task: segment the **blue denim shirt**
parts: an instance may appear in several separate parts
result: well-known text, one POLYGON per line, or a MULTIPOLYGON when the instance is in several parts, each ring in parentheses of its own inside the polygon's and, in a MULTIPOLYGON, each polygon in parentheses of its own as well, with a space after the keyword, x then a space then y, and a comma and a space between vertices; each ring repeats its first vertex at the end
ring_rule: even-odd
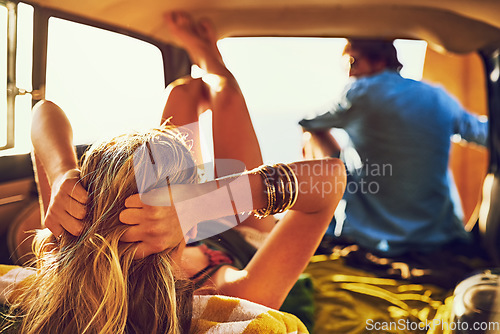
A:
POLYGON ((313 119, 299 122, 305 129, 312 130, 343 128, 348 133, 354 148, 359 153, 357 168, 350 170, 346 192, 344 197, 346 201, 345 218, 342 235, 354 238, 356 242, 370 249, 389 255, 394 255, 413 250, 427 250, 457 239, 467 240, 468 236, 463 227, 463 216, 459 198, 448 167, 450 147, 450 137, 455 134, 461 135, 463 139, 483 145, 487 143, 488 125, 486 120, 482 121, 462 108, 458 102, 442 89, 422 82, 404 78, 394 71, 385 71, 372 76, 360 78, 348 84, 344 95, 331 111, 313 119))

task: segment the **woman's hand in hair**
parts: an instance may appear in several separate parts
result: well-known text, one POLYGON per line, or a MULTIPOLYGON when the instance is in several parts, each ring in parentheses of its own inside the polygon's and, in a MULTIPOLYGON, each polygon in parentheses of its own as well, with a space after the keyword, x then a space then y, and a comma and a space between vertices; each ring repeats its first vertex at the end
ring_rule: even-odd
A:
POLYGON ((175 207, 170 201, 168 189, 156 189, 145 194, 134 194, 126 199, 125 204, 126 209, 121 212, 119 218, 123 224, 129 225, 129 227, 122 237, 120 241, 138 243, 135 258, 141 258, 173 248, 180 244, 184 238, 184 233, 179 221, 175 207))
POLYGON ((243 211, 249 211, 253 210, 248 176, 244 175, 237 177, 230 177, 199 184, 176 184, 166 187, 155 189, 143 194, 136 194, 127 198, 125 202, 126 209, 120 213, 120 222, 130 226, 121 239, 122 241, 139 243, 136 258, 140 258, 175 247, 184 240, 189 238, 196 239, 196 225, 200 222, 236 214, 232 205, 227 185, 231 182, 232 195, 238 206, 243 211))
POLYGON ((57 238, 65 231, 77 237, 82 232, 83 226, 82 220, 86 214, 86 208, 85 204, 88 198, 87 192, 79 182, 80 178, 80 171, 77 169, 71 169, 54 180, 51 189, 51 197, 47 212, 44 221, 44 226, 48 228, 57 238))

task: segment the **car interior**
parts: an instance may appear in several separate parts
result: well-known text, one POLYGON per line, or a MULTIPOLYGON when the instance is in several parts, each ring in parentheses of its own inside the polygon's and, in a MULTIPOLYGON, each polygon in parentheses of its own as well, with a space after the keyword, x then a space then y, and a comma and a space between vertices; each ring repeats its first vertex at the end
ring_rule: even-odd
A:
MULTIPOLYGON (((185 52, 173 44, 164 23, 164 13, 175 10, 184 10, 196 19, 207 18, 213 22, 222 53, 230 66, 233 61, 230 54, 224 54, 225 46, 231 44, 234 57, 240 56, 241 66, 262 76, 271 83, 278 70, 276 63, 265 67, 254 62, 260 47, 255 41, 266 41, 282 51, 276 58, 284 60, 295 52, 307 54, 308 41, 343 41, 349 37, 425 41, 421 79, 444 88, 458 99, 467 110, 488 117, 491 127, 488 148, 462 145, 455 137, 449 162, 463 205, 466 228, 474 233, 496 267, 500 262, 500 2, 488 0, 418 0, 397 1, 393 0, 339 0, 213 1, 185 0, 160 1, 100 0, 77 1, 73 0, 0 0, 0 54, 0 128, 0 257, 4 264, 24 264, 29 258, 18 255, 30 253, 31 245, 23 230, 38 227, 40 220, 37 190, 32 169, 29 138, 30 109, 40 99, 51 99, 74 111, 69 116, 73 124, 82 124, 82 129, 75 129, 75 140, 80 155, 94 138, 92 132, 108 135, 121 132, 130 124, 147 126, 159 121, 159 115, 141 113, 140 120, 132 114, 105 114, 113 109, 127 108, 135 110, 147 102, 153 109, 167 84, 192 71, 191 63, 185 52), (91 124, 96 117, 117 124, 111 132, 91 124), (98 109, 92 100, 100 97, 104 102, 98 109), (298 49, 285 49, 283 41, 295 45, 298 49)), ((298 129, 297 119, 278 103, 264 110, 261 115, 274 115, 291 127, 277 130, 286 133, 298 129)), ((255 82, 247 84, 242 82, 242 89, 248 100, 250 112, 266 89, 255 82), (256 102, 249 102, 253 93, 256 102)), ((327 312, 317 312, 316 333, 342 333, 342 329, 332 326, 327 312)), ((265 160, 272 161, 279 158, 265 148, 271 145, 261 133, 273 128, 276 122, 268 122, 260 128, 256 125, 265 160)), ((301 63, 295 60, 290 71, 307 72, 317 60, 313 58, 303 58, 301 63)), ((433 318, 441 312, 438 306, 431 312, 422 306, 417 317, 409 309, 404 312, 421 320, 430 312, 433 318)), ((299 140, 293 138, 280 144, 298 146, 299 140)), ((311 90, 315 90, 315 76, 307 78, 311 90)), ((272 58, 271 51, 263 51, 261 59, 272 58)), ((305 89, 303 99, 317 99, 305 89)), ((269 89, 288 89, 279 82, 269 89)), ((275 93, 276 98, 287 99, 292 97, 275 93)), ((304 83, 297 81, 290 84, 298 87, 304 83)), ((234 69, 235 76, 240 81, 239 70, 234 69)), ((329 312, 342 312, 332 306, 329 312)), ((303 109, 303 116, 312 111, 303 109)), ((324 258, 312 259, 315 264, 324 258)), ((346 78, 332 78, 340 82, 346 78)), ((323 55, 329 60, 328 50, 323 55)))

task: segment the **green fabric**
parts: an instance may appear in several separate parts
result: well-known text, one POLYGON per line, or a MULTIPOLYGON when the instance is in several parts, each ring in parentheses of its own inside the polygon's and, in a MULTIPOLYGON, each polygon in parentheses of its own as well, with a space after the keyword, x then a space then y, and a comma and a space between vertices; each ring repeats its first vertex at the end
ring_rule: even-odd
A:
POLYGON ((450 302, 452 291, 429 284, 412 284, 402 280, 379 278, 365 271, 346 266, 343 258, 337 255, 318 255, 312 259, 305 272, 309 274, 314 282, 316 311, 315 316, 315 333, 322 334, 347 334, 376 333, 397 334, 432 333, 425 330, 404 330, 400 328, 386 329, 381 331, 373 330, 375 324, 408 322, 417 324, 426 321, 430 322, 434 319, 445 317, 449 314, 450 302))
POLYGON ((315 310, 314 297, 314 290, 312 278, 309 274, 302 274, 287 296, 279 311, 281 311, 293 314, 301 320, 307 328, 310 333, 313 333, 314 325, 314 314, 315 310))

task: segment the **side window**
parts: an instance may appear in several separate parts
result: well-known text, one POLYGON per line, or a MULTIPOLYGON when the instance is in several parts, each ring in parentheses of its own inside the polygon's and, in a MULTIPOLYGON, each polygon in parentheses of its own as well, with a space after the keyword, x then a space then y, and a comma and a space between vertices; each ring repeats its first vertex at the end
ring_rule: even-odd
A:
POLYGON ((15 145, 12 150, 12 154, 29 152, 31 148, 30 132, 31 118, 32 96, 30 92, 32 91, 32 69, 33 47, 33 6, 22 3, 18 3, 17 12, 17 35, 16 58, 16 86, 19 90, 19 94, 15 97, 15 145))
POLYGON ((31 145, 29 133, 31 112, 31 80, 33 29, 33 6, 22 3, 7 3, 8 7, 0 6, 0 115, 0 156, 29 152, 31 145))
POLYGON ((52 17, 49 21, 46 90, 46 99, 52 100, 64 109, 73 126, 74 144, 87 144, 105 136, 112 136, 128 131, 159 125, 162 108, 160 102, 165 85, 164 81, 162 55, 159 49, 151 44, 120 34, 61 19, 52 17))
POLYGON ((7 140, 7 48, 7 29, 8 11, 5 6, 0 5, 0 147, 6 146, 7 140))

